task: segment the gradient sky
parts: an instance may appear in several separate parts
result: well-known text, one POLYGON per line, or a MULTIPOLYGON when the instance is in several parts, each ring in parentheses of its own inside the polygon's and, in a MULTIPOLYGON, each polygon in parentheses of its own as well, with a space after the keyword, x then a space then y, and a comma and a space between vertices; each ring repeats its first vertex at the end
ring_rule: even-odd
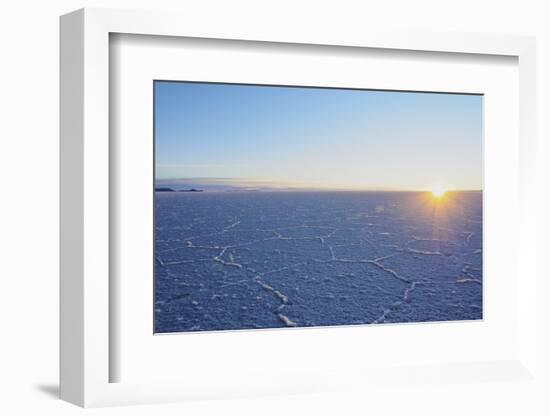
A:
POLYGON ((200 178, 204 181, 226 179, 233 184, 358 189, 424 190, 440 183, 451 189, 482 189, 482 96, 469 95, 390 92, 358 90, 278 87, 156 81, 155 86, 155 142, 157 179, 200 178))

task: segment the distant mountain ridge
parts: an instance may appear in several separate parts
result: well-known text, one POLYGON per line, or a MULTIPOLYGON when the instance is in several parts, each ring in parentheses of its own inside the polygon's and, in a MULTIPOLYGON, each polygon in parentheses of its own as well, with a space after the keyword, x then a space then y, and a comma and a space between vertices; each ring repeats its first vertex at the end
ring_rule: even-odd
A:
POLYGON ((186 189, 176 190, 172 188, 166 187, 157 187, 159 188, 155 188, 155 192, 203 192, 203 190, 201 189, 196 189, 194 188, 190 189, 186 189))

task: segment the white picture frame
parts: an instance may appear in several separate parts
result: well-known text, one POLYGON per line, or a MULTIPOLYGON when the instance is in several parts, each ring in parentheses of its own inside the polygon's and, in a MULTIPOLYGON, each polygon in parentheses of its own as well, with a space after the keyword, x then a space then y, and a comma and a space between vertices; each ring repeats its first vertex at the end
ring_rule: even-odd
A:
POLYGON ((289 374, 287 370, 262 380, 241 381, 228 374, 218 380, 190 378, 176 381, 112 382, 110 367, 118 358, 110 347, 112 335, 110 310, 114 308, 109 277, 112 265, 109 253, 111 217, 110 173, 116 169, 110 156, 109 98, 110 94, 109 59, 109 36, 113 33, 211 39, 239 40, 309 45, 330 45, 334 47, 374 48, 460 54, 504 55, 517 58, 519 67, 519 185, 518 262, 517 269, 522 271, 517 296, 518 332, 517 354, 506 360, 418 365, 416 378, 433 380, 434 374, 450 380, 481 381, 470 374, 481 370, 485 377, 520 381, 536 376, 536 320, 535 215, 534 183, 535 101, 535 43, 534 38, 502 35, 451 33, 427 33, 364 31, 357 33, 314 32, 280 27, 262 22, 238 23, 220 20, 207 26, 193 20, 192 16, 102 9, 83 9, 61 17, 61 337, 60 341, 61 377, 60 398, 84 407, 190 400, 194 398, 252 396, 256 394, 319 392, 345 388, 353 384, 357 388, 370 388, 374 382, 398 376, 406 379, 409 371, 390 368, 371 369, 368 373, 335 368, 319 379, 318 374, 289 374))

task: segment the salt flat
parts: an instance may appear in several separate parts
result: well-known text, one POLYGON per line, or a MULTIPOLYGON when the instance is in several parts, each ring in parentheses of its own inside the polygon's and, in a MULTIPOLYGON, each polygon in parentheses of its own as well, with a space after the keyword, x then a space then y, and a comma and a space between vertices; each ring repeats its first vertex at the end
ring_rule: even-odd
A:
POLYGON ((156 192, 155 273, 155 329, 157 333, 265 328, 482 319, 482 192, 452 192, 439 199, 423 192, 346 192, 296 191, 292 192, 206 192, 196 193, 156 192))

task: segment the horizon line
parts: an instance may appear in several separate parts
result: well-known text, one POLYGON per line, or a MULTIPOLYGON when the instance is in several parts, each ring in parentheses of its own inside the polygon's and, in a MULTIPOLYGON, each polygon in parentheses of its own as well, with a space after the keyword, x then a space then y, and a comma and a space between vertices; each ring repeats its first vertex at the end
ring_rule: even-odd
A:
MULTIPOLYGON (((375 186, 367 186, 365 187, 349 185, 328 185, 324 186, 319 184, 298 182, 248 180, 239 178, 215 178, 195 177, 179 178, 176 177, 172 178, 155 178, 155 187, 162 186, 168 186, 171 181, 175 182, 171 187, 188 186, 224 187, 234 190, 249 191, 278 191, 298 191, 302 190, 319 191, 335 191, 394 192, 427 192, 431 191, 431 187, 406 188, 375 186), (177 183, 177 182, 191 181, 198 181, 194 184, 177 183)), ((461 188, 450 186, 444 191, 449 192, 471 192, 482 191, 484 188, 461 188)))
POLYGON ((171 185, 173 187, 181 186, 192 187, 223 187, 231 189, 235 189, 255 191, 266 190, 315 190, 320 191, 324 190, 329 191, 376 191, 399 192, 427 192, 431 191, 434 185, 442 185, 446 192, 469 192, 482 191, 483 187, 466 187, 462 188, 456 187, 448 182, 435 182, 429 186, 417 187, 418 188, 408 187, 377 186, 375 185, 368 186, 312 183, 296 181, 260 180, 255 179, 212 177, 183 177, 160 178, 154 177, 155 187, 171 185))

